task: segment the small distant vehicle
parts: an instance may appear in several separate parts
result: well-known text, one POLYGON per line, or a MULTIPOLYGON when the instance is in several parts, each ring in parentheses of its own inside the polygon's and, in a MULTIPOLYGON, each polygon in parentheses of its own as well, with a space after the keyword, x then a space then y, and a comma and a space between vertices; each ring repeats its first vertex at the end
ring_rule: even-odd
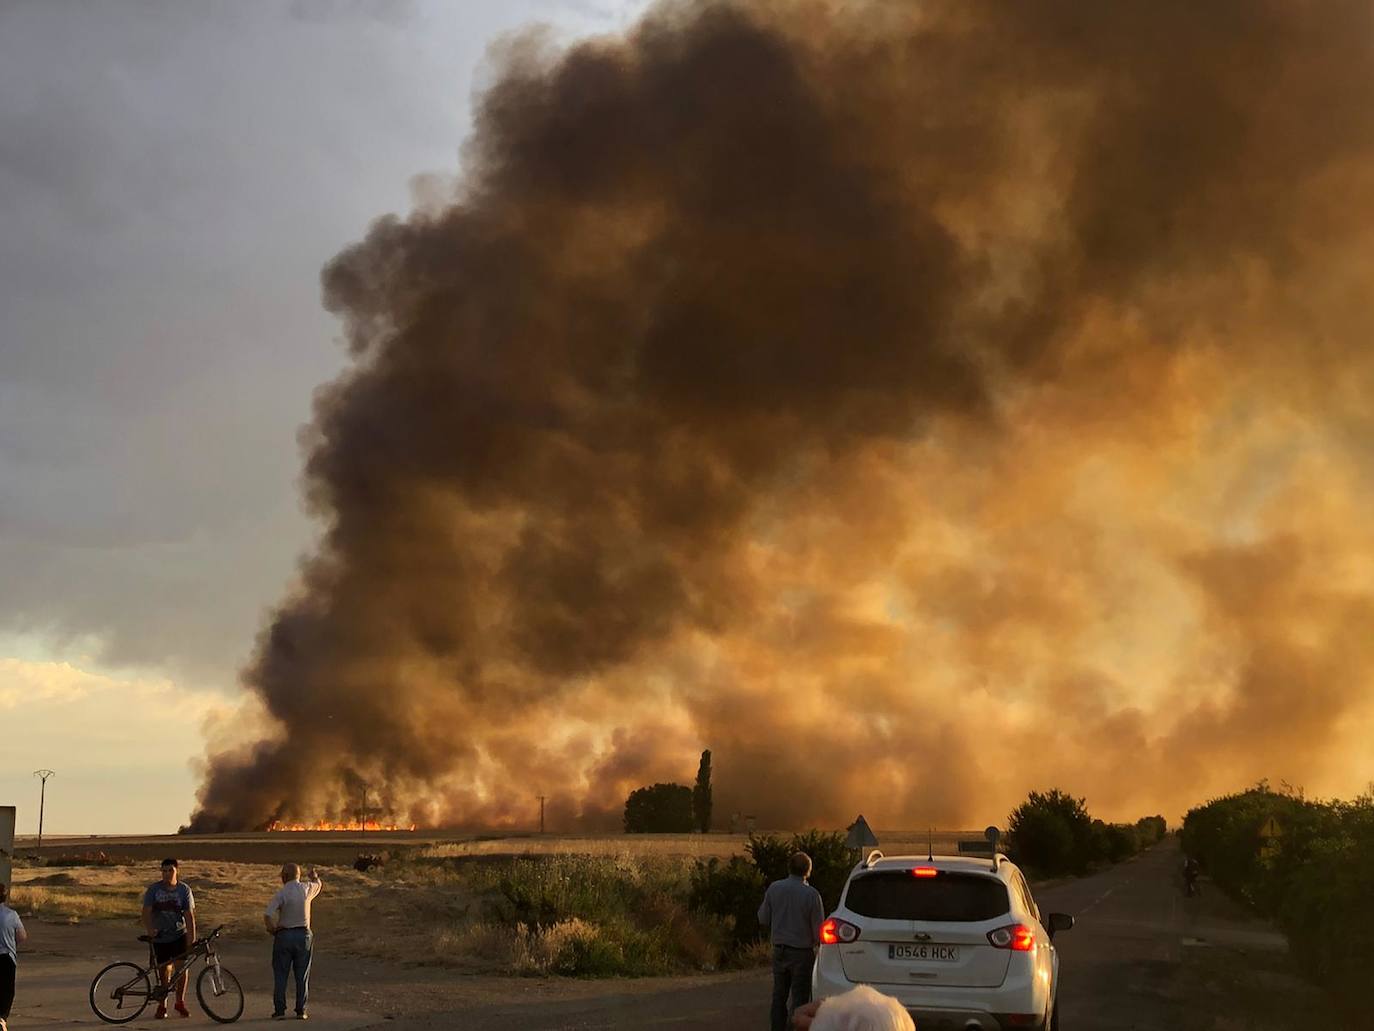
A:
POLYGON ((822 925, 820 946, 813 974, 813 995, 817 998, 840 994, 862 983, 897 999, 910 1013, 921 1031, 1002 1031, 1017 1027, 1061 1031, 1057 1001, 1059 958, 1053 940, 1055 933, 1073 928, 1074 917, 1060 913, 1041 914, 1022 872, 1007 857, 893 856, 875 852, 851 871, 837 909, 822 925))

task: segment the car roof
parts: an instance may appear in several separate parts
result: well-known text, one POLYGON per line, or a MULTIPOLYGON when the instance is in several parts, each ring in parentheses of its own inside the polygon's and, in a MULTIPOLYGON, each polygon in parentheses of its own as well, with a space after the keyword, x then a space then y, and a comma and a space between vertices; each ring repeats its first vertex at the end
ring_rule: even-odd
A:
POLYGON ((1010 879, 1009 871, 1017 868, 1005 856, 999 854, 996 871, 993 867, 992 857, 933 855, 884 856, 872 862, 866 867, 862 864, 855 868, 855 875, 870 871, 893 870, 908 870, 915 866, 931 866, 948 872, 974 874, 1006 880, 1010 879))

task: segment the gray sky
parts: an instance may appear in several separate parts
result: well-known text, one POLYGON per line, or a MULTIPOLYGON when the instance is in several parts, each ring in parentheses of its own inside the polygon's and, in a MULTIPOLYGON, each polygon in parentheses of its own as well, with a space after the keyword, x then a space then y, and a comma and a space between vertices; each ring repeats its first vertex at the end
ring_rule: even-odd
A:
POLYGON ((319 306, 318 274, 323 263, 381 214, 408 210, 413 176, 454 170, 487 45, 502 34, 537 21, 565 36, 620 28, 643 2, 304 0, 281 2, 0 0, 0 707, 0 804, 18 803, 20 833, 36 829, 36 767, 54 767, 45 829, 53 832, 172 831, 190 812, 205 716, 235 700, 237 672, 268 607, 279 600, 313 531, 299 507, 297 429, 309 419, 312 392, 343 367, 334 321, 319 306))

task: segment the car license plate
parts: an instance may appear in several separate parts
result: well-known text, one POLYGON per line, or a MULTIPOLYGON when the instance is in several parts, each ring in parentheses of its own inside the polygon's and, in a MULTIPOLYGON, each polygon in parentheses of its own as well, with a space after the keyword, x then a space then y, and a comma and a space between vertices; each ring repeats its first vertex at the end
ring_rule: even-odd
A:
POLYGON ((928 944, 889 944, 889 959, 947 962, 957 962, 959 950, 958 945, 928 944))

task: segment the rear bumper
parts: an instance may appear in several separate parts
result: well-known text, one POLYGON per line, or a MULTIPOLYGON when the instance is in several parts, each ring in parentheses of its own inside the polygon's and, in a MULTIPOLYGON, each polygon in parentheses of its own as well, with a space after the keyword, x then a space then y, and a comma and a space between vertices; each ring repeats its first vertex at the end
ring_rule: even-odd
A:
MULTIPOLYGON (((1047 1014, 1050 1007, 1050 986, 1028 974, 1012 974, 998 987, 965 988, 873 983, 871 987, 898 1000, 915 1020, 919 1031, 1009 1031, 1043 1027, 1043 1023, 1017 1024, 1007 1022, 1007 1014, 1047 1014)), ((845 976, 838 952, 839 946, 820 946, 813 974, 813 997, 818 999, 847 992, 857 985, 845 976)))

